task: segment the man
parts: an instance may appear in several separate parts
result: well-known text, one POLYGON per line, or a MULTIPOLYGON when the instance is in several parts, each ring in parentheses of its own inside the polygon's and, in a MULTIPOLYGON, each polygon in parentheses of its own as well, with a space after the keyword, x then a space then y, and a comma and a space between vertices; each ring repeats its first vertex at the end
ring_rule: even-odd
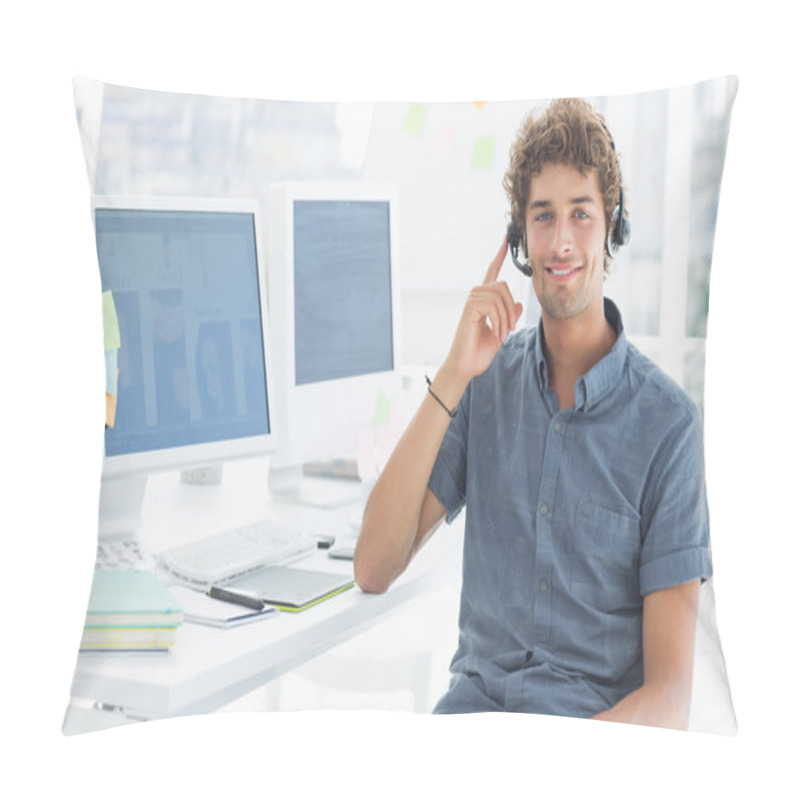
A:
POLYGON ((499 710, 566 715, 684 728, 688 722, 699 584, 711 574, 701 428, 697 409, 683 391, 627 342, 618 309, 603 296, 603 282, 612 251, 607 238, 624 212, 619 165, 613 142, 601 116, 581 100, 556 100, 543 115, 528 117, 515 142, 504 184, 511 201, 512 225, 520 231, 541 313, 539 326, 510 335, 523 311, 498 276, 509 245, 505 239, 482 283, 470 293, 448 354, 368 500, 355 557, 355 578, 364 591, 384 592, 444 519, 450 521, 467 506, 459 644, 451 665, 451 686, 434 710, 439 713, 499 710))

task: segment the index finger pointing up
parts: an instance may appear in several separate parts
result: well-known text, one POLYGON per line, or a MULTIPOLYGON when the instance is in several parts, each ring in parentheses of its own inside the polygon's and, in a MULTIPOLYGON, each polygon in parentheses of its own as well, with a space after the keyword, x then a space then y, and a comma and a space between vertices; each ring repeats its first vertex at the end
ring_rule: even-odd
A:
POLYGON ((504 235, 501 246, 497 254, 490 264, 485 275, 483 283, 486 284, 492 283, 496 281, 499 275, 503 263, 508 250, 508 240, 507 235, 504 235))

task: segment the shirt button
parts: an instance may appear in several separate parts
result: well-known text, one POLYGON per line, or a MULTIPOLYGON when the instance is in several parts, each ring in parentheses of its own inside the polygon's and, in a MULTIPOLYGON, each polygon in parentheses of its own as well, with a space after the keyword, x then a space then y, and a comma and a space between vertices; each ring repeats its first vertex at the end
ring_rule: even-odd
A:
POLYGON ((556 432, 560 432, 562 426, 559 420, 554 423, 554 429, 556 432))
POLYGON ((533 657, 533 652, 529 649, 525 654, 525 661, 526 663, 530 663, 532 661, 533 657))
POLYGON ((540 507, 540 513, 543 515, 547 515, 548 511, 548 507, 547 504, 542 504, 540 507))
POLYGON ((543 579, 540 583, 539 587, 541 592, 543 592, 543 593, 548 591, 548 583, 544 580, 543 579))

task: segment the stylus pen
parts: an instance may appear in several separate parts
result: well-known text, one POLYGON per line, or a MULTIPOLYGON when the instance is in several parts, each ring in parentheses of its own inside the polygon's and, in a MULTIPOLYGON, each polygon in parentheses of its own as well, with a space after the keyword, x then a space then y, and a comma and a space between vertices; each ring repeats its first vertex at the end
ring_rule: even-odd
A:
POLYGON ((206 593, 213 598, 232 603, 256 610, 263 610, 265 604, 261 599, 248 595, 238 593, 216 586, 211 586, 206 593))

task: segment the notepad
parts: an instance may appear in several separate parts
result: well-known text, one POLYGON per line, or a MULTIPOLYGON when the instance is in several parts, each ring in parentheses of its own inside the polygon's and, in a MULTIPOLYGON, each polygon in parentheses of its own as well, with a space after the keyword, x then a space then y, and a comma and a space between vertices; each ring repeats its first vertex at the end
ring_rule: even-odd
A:
POLYGON ((222 601, 209 597, 204 593, 197 590, 181 586, 173 586, 172 591, 176 598, 181 604, 184 610, 184 622, 223 628, 230 628, 271 617, 278 616, 275 607, 268 606, 260 610, 254 610, 238 605, 222 601))
POLYGON ((86 618, 86 627, 137 627, 174 626, 180 623, 182 616, 182 609, 173 596, 152 573, 144 570, 95 570, 86 618))
POLYGON ((167 651, 177 642, 177 627, 115 627, 108 628, 88 627, 83 630, 80 646, 80 651, 167 651))
POLYGON ((150 571, 133 569, 100 569, 95 571, 80 646, 80 651, 167 651, 176 643, 178 626, 182 623, 183 613, 181 606, 150 571))
POLYGON ((355 582, 350 576, 290 567, 269 567, 247 575, 227 584, 226 588, 250 594, 281 610, 295 612, 304 610, 351 588, 355 582))

